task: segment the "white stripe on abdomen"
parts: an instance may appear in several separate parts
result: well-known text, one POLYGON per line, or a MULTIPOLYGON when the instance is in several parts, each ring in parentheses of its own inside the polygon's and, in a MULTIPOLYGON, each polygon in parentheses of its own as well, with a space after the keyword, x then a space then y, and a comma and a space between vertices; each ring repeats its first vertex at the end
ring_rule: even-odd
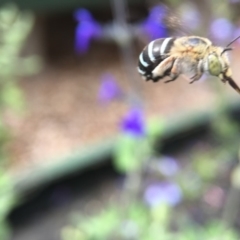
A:
POLYGON ((153 41, 149 44, 148 49, 148 55, 151 61, 154 62, 155 60, 155 58, 153 54, 153 45, 155 41, 153 41))
POLYGON ((143 56, 143 52, 142 52, 139 57, 140 62, 144 67, 148 67, 150 65, 148 63, 144 61, 143 56))
POLYGON ((168 38, 166 38, 163 42, 160 49, 160 55, 164 55, 167 45, 172 38, 170 37, 168 38))
POLYGON ((139 68, 137 68, 139 73, 142 75, 144 75, 146 72, 142 70, 138 67, 139 68))

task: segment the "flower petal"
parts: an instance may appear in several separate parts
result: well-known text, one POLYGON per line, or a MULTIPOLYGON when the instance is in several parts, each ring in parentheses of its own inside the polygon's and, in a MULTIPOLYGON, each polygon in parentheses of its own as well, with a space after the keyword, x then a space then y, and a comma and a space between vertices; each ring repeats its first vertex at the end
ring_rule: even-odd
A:
POLYGON ((122 91, 121 90, 117 84, 114 77, 112 75, 108 74, 104 74, 101 78, 102 82, 99 91, 99 100, 103 102, 108 102, 120 96, 122 91))
POLYGON ((174 206, 178 204, 181 200, 182 198, 182 194, 181 190, 178 185, 168 182, 159 182, 161 183, 156 183, 149 186, 147 188, 144 194, 144 198, 146 202, 150 207, 154 207, 163 203, 165 204, 169 204, 170 206, 174 206))
POLYGON ((143 113, 141 109, 135 108, 133 109, 131 109, 123 119, 121 125, 121 127, 122 131, 128 134, 130 134, 136 137, 139 137, 145 135, 145 121, 143 113))
POLYGON ((81 54, 87 52, 89 48, 90 42, 93 38, 98 38, 101 34, 101 27, 93 18, 91 14, 91 13, 84 9, 79 9, 79 10, 75 12, 74 16, 75 18, 78 22, 78 24, 76 28, 75 39, 75 48, 76 52, 81 54))

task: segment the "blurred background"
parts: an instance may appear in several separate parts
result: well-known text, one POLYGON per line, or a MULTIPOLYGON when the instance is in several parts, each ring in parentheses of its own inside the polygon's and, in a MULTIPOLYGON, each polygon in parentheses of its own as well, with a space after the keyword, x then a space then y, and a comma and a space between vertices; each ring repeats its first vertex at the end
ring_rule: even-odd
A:
MULTIPOLYGON (((170 84, 146 82, 137 73, 138 56, 146 45, 154 39, 175 36, 197 35, 208 38, 216 45, 225 46, 240 34, 240 0, 217 1, 139 0, 120 1, 116 0, 69 0, 65 1, 47 0, 2 1, 0 11, 0 144, 0 240, 86 240, 129 239, 133 240, 168 239, 184 240, 211 239, 231 240, 239 239, 240 215, 240 165, 239 161, 240 125, 240 99, 238 93, 227 84, 214 77, 204 76, 192 85, 185 75, 170 84)), ((229 54, 234 79, 240 86, 240 39, 233 43, 234 50, 229 54)))

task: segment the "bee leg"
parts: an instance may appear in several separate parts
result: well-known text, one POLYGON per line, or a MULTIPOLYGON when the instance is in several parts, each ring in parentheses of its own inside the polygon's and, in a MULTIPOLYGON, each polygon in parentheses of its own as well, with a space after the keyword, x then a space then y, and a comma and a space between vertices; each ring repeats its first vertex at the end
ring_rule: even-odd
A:
POLYGON ((203 73, 203 66, 202 61, 199 61, 199 62, 196 69, 196 74, 189 79, 193 80, 188 83, 191 84, 196 81, 197 81, 202 77, 203 73))
POLYGON ((158 79, 158 80, 165 77, 166 76, 167 76, 170 71, 171 71, 172 67, 174 64, 176 58, 174 57, 169 57, 165 59, 160 63, 160 64, 156 66, 154 70, 152 72, 152 79, 158 79))
POLYGON ((170 74, 169 75, 171 79, 164 82, 164 83, 168 83, 176 80, 180 74, 179 67, 180 60, 179 58, 175 60, 172 67, 170 71, 170 74))
POLYGON ((179 75, 175 75, 175 76, 172 75, 170 80, 165 81, 164 83, 168 83, 174 81, 178 78, 179 75))
POLYGON ((167 75, 171 78, 163 83, 168 83, 174 81, 179 77, 180 73, 179 72, 174 70, 174 71, 171 70, 170 74, 167 75))
POLYGON ((148 81, 158 82, 158 81, 164 77, 160 76, 153 77, 153 75, 151 73, 149 74, 146 76, 145 75, 145 80, 148 81))
POLYGON ((191 84, 199 79, 196 79, 197 74, 196 74, 189 79, 191 79, 193 80, 188 83, 191 84))
POLYGON ((191 84, 196 81, 197 81, 202 77, 202 73, 198 74, 198 73, 193 76, 194 77, 189 78, 193 80, 188 83, 191 84))
POLYGON ((158 82, 159 80, 163 78, 164 77, 153 77, 152 80, 154 82, 158 82))

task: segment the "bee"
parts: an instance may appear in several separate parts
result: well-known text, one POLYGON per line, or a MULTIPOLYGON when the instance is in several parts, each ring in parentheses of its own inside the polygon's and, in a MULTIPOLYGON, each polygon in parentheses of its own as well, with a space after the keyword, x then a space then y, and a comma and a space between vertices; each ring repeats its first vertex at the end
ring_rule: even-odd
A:
POLYGON ((209 39, 197 36, 185 36, 176 38, 173 37, 156 39, 148 44, 143 50, 139 56, 138 71, 147 81, 152 80, 154 83, 166 77, 171 78, 164 83, 168 83, 174 81, 182 74, 193 74, 190 78, 190 84, 198 80, 202 77, 203 73, 207 73, 220 79, 224 83, 228 82, 230 86, 236 90, 240 95, 240 89, 236 83, 232 78, 232 73, 227 55, 227 51, 233 50, 230 45, 237 40, 240 36, 231 41, 225 48, 213 45, 209 39))

